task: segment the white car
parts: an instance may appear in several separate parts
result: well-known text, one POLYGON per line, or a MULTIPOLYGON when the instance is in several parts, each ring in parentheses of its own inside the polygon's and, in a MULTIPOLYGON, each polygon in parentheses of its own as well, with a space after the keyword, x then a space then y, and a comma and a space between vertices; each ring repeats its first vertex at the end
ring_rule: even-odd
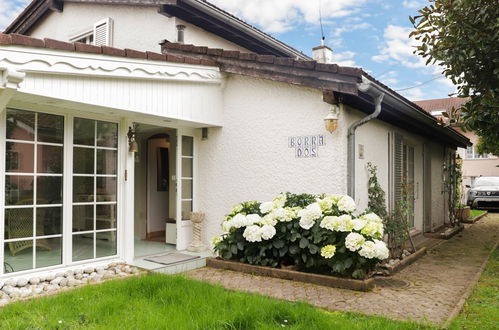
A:
POLYGON ((475 179, 472 187, 467 185, 466 188, 471 188, 468 192, 467 201, 467 205, 474 209, 499 209, 499 177, 479 177, 475 179))

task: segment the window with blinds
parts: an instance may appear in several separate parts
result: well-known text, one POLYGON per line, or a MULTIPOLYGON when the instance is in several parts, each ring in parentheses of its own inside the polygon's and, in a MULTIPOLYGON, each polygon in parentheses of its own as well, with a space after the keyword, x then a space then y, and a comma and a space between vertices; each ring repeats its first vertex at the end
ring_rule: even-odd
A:
POLYGON ((393 132, 392 156, 393 162, 393 205, 395 206, 405 198, 407 203, 409 212, 407 220, 411 228, 414 227, 414 210, 415 198, 414 191, 415 179, 414 160, 415 152, 414 147, 405 143, 402 135, 393 132), (405 186, 405 191, 402 190, 405 186))
POLYGON ((71 42, 78 42, 92 45, 101 46, 112 46, 113 42, 113 22, 111 18, 106 18, 99 21, 94 24, 93 28, 89 28, 88 30, 73 36, 68 40, 71 42))
POLYGON ((112 19, 110 18, 106 18, 94 24, 93 32, 94 36, 94 45, 99 46, 112 46, 112 19))

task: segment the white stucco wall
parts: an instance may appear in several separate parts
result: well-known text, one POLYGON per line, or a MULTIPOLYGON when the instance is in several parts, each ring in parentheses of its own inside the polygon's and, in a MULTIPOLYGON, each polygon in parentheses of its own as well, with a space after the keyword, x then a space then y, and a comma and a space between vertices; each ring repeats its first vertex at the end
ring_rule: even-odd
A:
MULTIPOLYGON (((360 209, 366 209, 368 202, 368 184, 369 174, 367 168, 367 163, 370 162, 377 167, 377 173, 378 179, 386 195, 385 197, 388 205, 391 197, 389 187, 391 180, 389 152, 390 154, 389 139, 389 133, 394 132, 402 135, 405 144, 414 147, 414 183, 415 213, 414 226, 416 230, 423 231, 423 205, 424 201, 423 162, 423 145, 428 141, 422 136, 416 135, 382 121, 378 120, 373 120, 359 127, 356 132, 356 149, 355 158, 356 175, 355 200, 360 209), (364 159, 359 159, 359 145, 363 145, 364 149, 364 159)), ((357 120, 365 116, 365 115, 355 110, 350 110, 351 116, 357 120)))
POLYGON ((176 24, 183 24, 187 26, 185 33, 185 43, 192 43, 196 45, 236 50, 248 51, 235 44, 190 24, 184 22, 174 17, 169 18, 158 13, 158 7, 142 6, 106 5, 70 3, 65 2, 63 13, 52 12, 45 18, 39 22, 37 26, 30 31, 29 35, 39 38, 50 38, 65 41, 78 34, 91 30, 96 22, 108 17, 113 20, 113 46, 119 48, 128 48, 145 51, 161 52, 160 41, 166 39, 174 43, 177 39, 176 24))
POLYGON ((325 131, 323 119, 329 111, 329 107, 322 99, 322 93, 318 90, 292 86, 281 83, 239 76, 229 76, 224 91, 223 128, 210 128, 208 140, 200 141, 199 150, 199 210, 206 212, 206 237, 210 238, 219 233, 221 221, 232 205, 242 201, 255 200, 269 200, 280 192, 309 193, 346 193, 346 140, 347 128, 341 116, 339 128, 332 134, 325 131), (326 140, 326 145, 318 148, 319 158, 296 158, 294 149, 288 148, 288 137, 323 134, 326 140))
POLYGON ((445 159, 445 148, 441 145, 434 143, 428 143, 429 149, 431 156, 432 183, 431 187, 432 207, 431 211, 432 219, 432 229, 436 229, 444 224, 448 218, 448 206, 446 200, 442 178, 443 171, 442 167, 445 159))

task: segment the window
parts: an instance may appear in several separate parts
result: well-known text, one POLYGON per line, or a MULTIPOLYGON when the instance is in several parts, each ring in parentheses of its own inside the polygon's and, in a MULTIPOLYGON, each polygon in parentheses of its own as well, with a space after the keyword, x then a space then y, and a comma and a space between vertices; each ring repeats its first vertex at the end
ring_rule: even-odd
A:
POLYGON ((414 227, 415 192, 415 150, 413 146, 407 145, 401 134, 393 133, 393 149, 392 153, 393 161, 393 186, 394 190, 393 199, 393 208, 396 208, 398 203, 405 199, 409 210, 407 220, 411 228, 414 227))
POLYGON ((3 213, 4 235, 3 247, 4 257, 4 272, 15 272, 70 263, 74 261, 93 259, 117 255, 117 196, 118 124, 90 119, 76 118, 38 112, 12 109, 7 109, 6 115, 5 152, 5 188, 3 213))
POLYGON ((182 220, 190 220, 190 214, 193 210, 193 148, 193 137, 187 136, 182 136, 182 152, 181 156, 182 168, 181 189, 182 193, 181 200, 182 205, 181 214, 182 220))
POLYGON ((62 260, 63 158, 64 140, 63 142, 64 120, 63 116, 9 109, 7 113, 5 193, 4 228, 4 263, 6 272, 12 272, 61 264, 62 260))
POLYGON ((496 158, 491 154, 480 154, 476 146, 468 146, 466 150, 466 156, 465 154, 466 159, 491 159, 496 158))
POLYGON ((94 24, 93 28, 87 31, 74 36, 70 38, 70 42, 79 42, 99 46, 103 45, 108 46, 112 46, 113 26, 113 22, 111 18, 106 18, 94 24))
POLYGON ((73 128, 73 189, 72 260, 76 261, 116 255, 117 169, 117 124, 89 119, 75 118, 73 128))
POLYGON ((89 32, 71 39, 72 42, 78 42, 93 45, 94 43, 94 36, 93 31, 89 31, 89 32))

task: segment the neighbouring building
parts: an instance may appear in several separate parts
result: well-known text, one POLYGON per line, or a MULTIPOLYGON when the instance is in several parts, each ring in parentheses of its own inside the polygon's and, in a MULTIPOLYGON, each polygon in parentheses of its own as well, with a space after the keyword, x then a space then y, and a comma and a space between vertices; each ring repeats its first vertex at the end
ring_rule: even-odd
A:
MULTIPOLYGON (((475 178, 481 176, 499 176, 499 158, 491 154, 480 154, 477 149, 478 137, 473 131, 464 131, 457 127, 455 129, 468 138, 473 145, 469 146, 466 148, 458 148, 458 153, 463 160, 462 170, 463 176, 463 186, 471 186, 473 183, 475 178)), ((415 103, 438 119, 445 120, 442 115, 443 112, 449 112, 453 109, 458 109, 466 103, 468 99, 464 98, 451 97, 449 98, 435 99, 416 101, 415 103)))
POLYGON ((452 129, 441 126, 433 116, 358 68, 342 67, 329 62, 331 50, 325 46, 314 48, 314 60, 205 1, 189 0, 164 1, 50 1, 34 0, 0 37, 0 154, 6 157, 0 164, 0 205, 0 232, 2 272, 22 274, 120 259, 133 264, 142 255, 161 252, 168 248, 182 250, 190 243, 192 227, 189 215, 192 210, 205 212, 205 241, 220 232, 220 223, 233 204, 247 200, 268 200, 280 192, 349 193, 363 210, 367 205, 367 162, 377 165, 380 183, 387 193, 389 207, 402 198, 401 187, 405 181, 414 188, 409 199, 415 214, 409 220, 414 234, 433 231, 447 222, 447 196, 443 184, 443 166, 459 147, 466 148, 469 139, 452 129), (325 130, 325 117, 330 131, 325 130))

